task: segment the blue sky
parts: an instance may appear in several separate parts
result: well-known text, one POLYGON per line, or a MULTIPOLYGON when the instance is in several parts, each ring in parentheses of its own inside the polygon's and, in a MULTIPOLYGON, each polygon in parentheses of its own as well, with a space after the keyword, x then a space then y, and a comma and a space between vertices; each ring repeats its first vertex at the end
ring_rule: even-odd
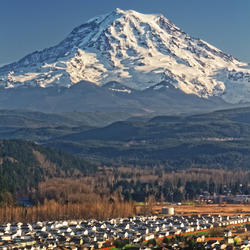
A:
POLYGON ((144 13, 162 13, 178 26, 191 35, 202 39, 212 44, 227 53, 231 54, 235 57, 243 61, 250 63, 250 0, 148 0, 0 0, 0 65, 15 61, 28 54, 36 50, 40 50, 54 45, 64 39, 67 34, 71 32, 73 28, 83 23, 91 17, 105 13, 110 12, 117 7, 124 9, 132 9, 144 13))

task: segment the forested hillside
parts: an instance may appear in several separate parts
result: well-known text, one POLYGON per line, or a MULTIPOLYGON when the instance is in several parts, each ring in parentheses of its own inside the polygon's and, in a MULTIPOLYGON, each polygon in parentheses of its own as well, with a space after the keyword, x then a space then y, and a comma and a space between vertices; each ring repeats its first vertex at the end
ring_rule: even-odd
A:
POLYGON ((39 183, 46 180, 57 177, 80 177, 90 173, 96 171, 96 167, 93 165, 79 158, 77 158, 66 153, 59 151, 52 150, 48 148, 42 147, 34 143, 20 140, 0 140, 0 201, 12 202, 16 198, 27 194, 32 190, 37 188, 39 183))
POLYGON ((109 164, 118 166, 124 164, 143 167, 148 166, 163 165, 167 170, 183 169, 193 167, 223 168, 232 169, 239 168, 250 169, 250 108, 237 108, 239 109, 225 110, 205 114, 157 116, 153 118, 145 117, 127 117, 127 114, 117 113, 104 114, 100 113, 80 113, 76 112, 61 114, 46 114, 37 112, 21 111, 0 111, 0 139, 20 139, 34 141, 42 145, 51 147, 78 156, 93 160, 102 165, 109 164))
POLYGON ((187 116, 160 116, 144 121, 129 120, 117 122, 102 128, 96 128, 70 134, 49 140, 44 143, 50 146, 64 150, 74 154, 92 158, 106 163, 115 164, 128 164, 144 166, 162 165, 167 169, 183 169, 191 167, 220 168, 234 169, 239 168, 250 169, 250 108, 242 108, 238 109, 218 111, 206 114, 187 116))

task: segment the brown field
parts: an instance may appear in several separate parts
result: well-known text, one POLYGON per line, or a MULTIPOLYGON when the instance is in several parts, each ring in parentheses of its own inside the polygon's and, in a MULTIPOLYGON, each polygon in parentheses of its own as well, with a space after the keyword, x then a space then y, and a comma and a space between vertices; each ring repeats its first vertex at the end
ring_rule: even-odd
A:
POLYGON ((184 205, 164 206, 155 206, 153 209, 155 212, 160 211, 162 207, 174 207, 176 216, 177 215, 183 215, 204 214, 211 214, 232 215, 240 215, 238 214, 245 215, 250 215, 250 204, 198 204, 196 205, 184 205))

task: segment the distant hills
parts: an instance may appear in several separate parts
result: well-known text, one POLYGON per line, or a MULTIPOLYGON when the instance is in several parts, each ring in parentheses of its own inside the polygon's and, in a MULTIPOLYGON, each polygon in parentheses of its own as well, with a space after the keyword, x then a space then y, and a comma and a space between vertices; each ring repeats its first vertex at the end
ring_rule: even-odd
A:
POLYGON ((45 144, 70 152, 74 154, 96 158, 102 161, 112 162, 115 164, 128 163, 137 165, 150 165, 161 164, 170 169, 179 169, 193 166, 198 167, 250 168, 249 159, 250 161, 250 108, 243 109, 219 111, 207 114, 188 116, 165 116, 157 117, 144 121, 125 121, 117 122, 102 128, 92 129, 67 135, 50 140, 45 144))
POLYGON ((180 115, 149 117, 132 117, 122 121, 112 122, 112 117, 106 117, 107 126, 103 126, 105 115, 100 114, 100 122, 98 127, 89 125, 92 118, 82 113, 72 113, 56 115, 49 115, 37 112, 17 111, 1 111, 0 138, 11 139, 17 138, 35 141, 42 145, 51 147, 57 149, 101 163, 118 165, 121 164, 128 164, 144 166, 161 165, 168 169, 176 169, 185 168, 193 166, 198 167, 249 168, 250 148, 250 108, 239 108, 241 109, 224 110, 204 114, 190 115, 188 116, 180 115))

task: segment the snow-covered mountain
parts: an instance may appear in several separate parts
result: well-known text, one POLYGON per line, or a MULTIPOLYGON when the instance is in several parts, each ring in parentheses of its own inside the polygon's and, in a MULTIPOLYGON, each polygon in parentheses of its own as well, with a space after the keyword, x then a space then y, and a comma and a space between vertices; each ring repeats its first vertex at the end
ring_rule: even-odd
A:
POLYGON ((39 52, 35 52, 23 58, 19 61, 0 68, 0 88, 14 88, 22 86, 34 86, 47 87, 52 86, 69 87, 81 81, 87 81, 102 86, 106 86, 110 90, 130 93, 131 89, 142 90, 155 86, 156 90, 168 87, 169 84, 185 93, 207 98, 217 96, 230 103, 248 102, 250 98, 250 68, 248 64, 239 61, 202 40, 191 37, 162 15, 146 15, 130 10, 126 11, 117 9, 111 13, 93 18, 73 30, 66 39, 57 45, 39 52), (168 85, 159 85, 163 80, 168 85), (110 82, 116 83, 112 88, 112 84, 105 85, 110 82), (117 82, 122 84, 118 89, 117 82))

